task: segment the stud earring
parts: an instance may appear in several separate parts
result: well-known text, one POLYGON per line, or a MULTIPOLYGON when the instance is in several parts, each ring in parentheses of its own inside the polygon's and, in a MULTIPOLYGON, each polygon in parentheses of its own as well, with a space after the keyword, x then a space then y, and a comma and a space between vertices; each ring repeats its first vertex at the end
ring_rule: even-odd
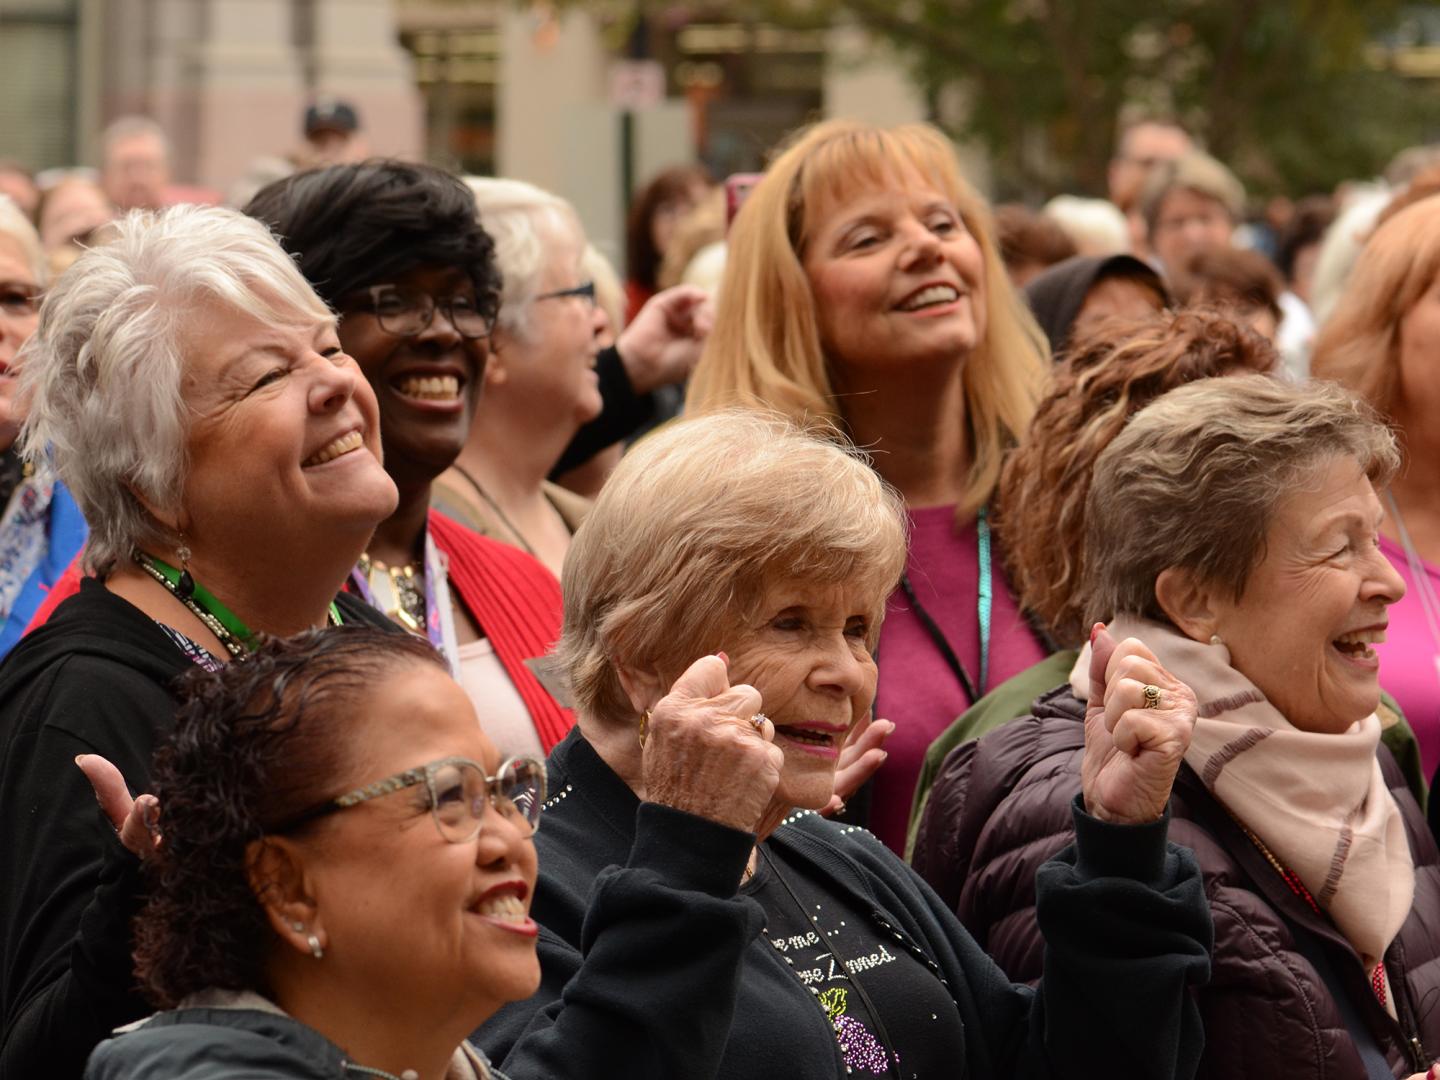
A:
POLYGON ((1220 635, 1216 634, 1212 634, 1209 640, 1209 644, 1213 646, 1218 645, 1222 645, 1224 642, 1220 635))
POLYGON ((313 957, 318 960, 323 958, 324 951, 317 936, 313 933, 307 936, 307 944, 313 957))
POLYGON ((295 921, 291 924, 294 931, 298 933, 303 933, 305 930, 305 924, 300 921, 295 921))
POLYGON ((191 552, 183 538, 177 552, 181 565, 181 572, 176 587, 177 594, 183 599, 187 599, 194 595, 195 583, 188 566, 191 552))

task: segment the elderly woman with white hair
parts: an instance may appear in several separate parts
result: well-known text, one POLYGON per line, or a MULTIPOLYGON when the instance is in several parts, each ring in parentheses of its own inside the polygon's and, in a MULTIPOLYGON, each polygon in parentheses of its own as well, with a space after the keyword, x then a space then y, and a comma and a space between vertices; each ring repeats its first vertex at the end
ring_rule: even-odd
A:
MULTIPOLYGON (((531 910, 540 925, 541 988, 535 998, 505 1007, 474 1038, 513 1077, 611 1076, 840 1078, 859 1073, 911 1077, 1187 1076, 1203 1040, 1187 989, 1206 973, 1209 929, 1190 856, 1166 844, 1165 799, 1193 720, 1193 698, 1132 641, 1096 672, 1106 688, 1091 728, 1084 796, 1073 808, 1080 842, 1041 873, 1049 948, 1046 978, 1038 990, 1011 985, 916 876, 870 833, 815 814, 832 800, 842 748, 868 721, 877 678, 873 653, 887 599, 906 562, 902 503, 859 454, 768 414, 724 412, 672 424, 633 447, 598 497, 565 562, 565 628, 557 654, 577 706, 577 728, 550 754, 546 829, 536 835, 541 871, 531 910), (1161 709, 1144 708, 1146 686, 1161 694, 1161 709)), ((840 771, 864 771, 880 752, 872 746, 840 771)))
POLYGON ((339 590, 376 527, 396 507, 396 487, 382 468, 375 394, 337 339, 335 319, 262 224, 227 209, 178 207, 154 215, 135 213, 118 223, 114 241, 84 253, 47 296, 36 331, 22 352, 21 395, 29 410, 22 439, 30 455, 47 448, 91 527, 85 558, 91 577, 12 652, 0 671, 0 1007, 4 1032, 0 1069, 3 1076, 79 1076, 89 1050, 113 1028, 147 1013, 131 972, 129 924, 141 893, 137 862, 116 836, 143 835, 146 807, 133 805, 126 791, 147 791, 152 747, 173 721, 173 680, 196 666, 210 669, 247 655, 260 634, 285 635, 326 623, 389 622, 339 590))
POLYGON ((15 446, 22 415, 16 404, 17 375, 16 356, 37 325, 41 290, 46 278, 46 262, 38 235, 16 204, 0 194, 0 659, 5 656, 18 640, 49 586, 59 578, 84 541, 86 525, 64 485, 58 482, 44 455, 34 465, 24 462, 15 446))
MULTIPOLYGON (((589 503, 547 480, 561 462, 581 426, 599 418, 609 395, 603 392, 598 337, 606 327, 605 314, 597 307, 595 281, 584 272, 586 234, 573 206, 559 197, 520 180, 470 178, 482 222, 495 242, 496 260, 503 282, 500 310, 492 341, 492 353, 469 441, 452 469, 436 483, 436 506, 465 525, 530 552, 559 575, 570 540, 589 503)), ((672 378, 670 374, 634 375, 635 371, 672 372, 698 358, 699 342, 708 328, 702 290, 682 287, 654 299, 619 338, 608 368, 638 391, 672 378)), ((645 411, 634 416, 634 428, 649 417, 645 411)))

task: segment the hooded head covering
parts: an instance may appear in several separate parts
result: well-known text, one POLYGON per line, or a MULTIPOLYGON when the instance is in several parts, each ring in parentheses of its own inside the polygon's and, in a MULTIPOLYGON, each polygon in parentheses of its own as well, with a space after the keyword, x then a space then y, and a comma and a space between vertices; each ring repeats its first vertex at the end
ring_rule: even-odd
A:
POLYGON ((1129 254, 1106 256, 1077 256, 1054 265, 1031 281, 1023 290, 1026 301, 1049 342, 1052 356, 1058 358, 1091 289, 1102 280, 1112 277, 1130 278, 1150 286, 1164 303, 1168 303, 1168 293, 1158 273, 1145 262, 1129 254))

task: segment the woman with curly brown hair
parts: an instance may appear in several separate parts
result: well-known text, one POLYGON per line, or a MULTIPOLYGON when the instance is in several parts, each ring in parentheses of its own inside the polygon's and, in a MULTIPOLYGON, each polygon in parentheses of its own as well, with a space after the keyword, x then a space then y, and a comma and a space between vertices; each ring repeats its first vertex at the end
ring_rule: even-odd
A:
POLYGON ((1169 390, 1193 380, 1228 374, 1272 371, 1277 358, 1269 344, 1216 312, 1192 311, 1137 320, 1113 319, 1099 323, 1079 338, 1060 364, 1028 432, 1007 460, 1001 478, 996 530, 1019 601, 1062 650, 996 687, 941 734, 926 753, 913 800, 907 850, 913 850, 915 834, 934 779, 947 754, 957 746, 1027 712, 1033 699, 1065 680, 1088 632, 1078 588, 1083 572, 1086 507, 1095 460, 1136 412, 1169 390))
POLYGON ((135 845, 148 861, 152 888, 136 925, 136 970, 147 997, 166 1010, 96 1049, 86 1073, 93 1080, 202 1080, 218 1077, 335 1078, 370 1076, 480 1080, 497 1076, 465 1037, 504 1003, 531 995, 539 981, 535 924, 526 914, 538 870, 532 840, 544 797, 544 767, 537 759, 501 759, 439 653, 420 638, 348 627, 267 641, 246 661, 188 681, 174 732, 157 754, 154 776, 163 843, 135 845))

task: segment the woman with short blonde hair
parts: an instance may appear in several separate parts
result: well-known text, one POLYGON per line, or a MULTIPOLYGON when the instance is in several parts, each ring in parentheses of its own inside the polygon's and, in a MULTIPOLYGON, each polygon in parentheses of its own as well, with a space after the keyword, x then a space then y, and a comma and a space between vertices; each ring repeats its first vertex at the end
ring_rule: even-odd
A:
POLYGON ((888 620, 878 708, 901 724, 890 740, 888 762, 876 779, 869 826, 899 851, 914 779, 929 741, 991 686, 1040 660, 1046 652, 1013 598, 990 538, 987 507, 996 492, 1003 453, 1028 426, 1049 357, 1043 336, 1009 282, 995 239, 989 208, 962 176, 953 147, 939 131, 923 123, 886 130, 846 119, 806 128, 777 157, 734 220, 714 330, 691 382, 687 405, 697 413, 731 404, 771 407, 798 422, 827 421, 874 455, 875 466, 903 495, 913 523, 909 563, 888 620))
POLYGON ((1398 432, 1406 463, 1381 495, 1387 511, 1380 546, 1407 586, 1406 597, 1391 609, 1388 639, 1376 648, 1384 663, 1384 684, 1402 708, 1419 738, 1425 776, 1440 771, 1440 574, 1440 334, 1440 196, 1431 195, 1386 218, 1364 244, 1340 298, 1316 338, 1311 367, 1314 378, 1335 380, 1370 403, 1398 432))

